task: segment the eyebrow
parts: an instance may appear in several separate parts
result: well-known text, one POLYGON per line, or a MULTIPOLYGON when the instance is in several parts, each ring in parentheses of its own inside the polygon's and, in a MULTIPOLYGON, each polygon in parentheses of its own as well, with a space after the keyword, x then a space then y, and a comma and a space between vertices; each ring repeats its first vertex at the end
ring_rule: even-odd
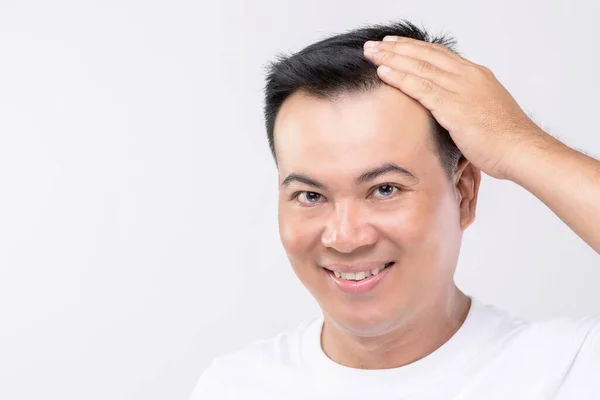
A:
POLYGON ((371 170, 365 172, 359 176, 356 180, 356 185, 363 183, 373 180, 383 175, 390 173, 398 173, 405 176, 418 181, 418 178, 408 170, 394 163, 385 163, 371 170))
MULTIPOLYGON (((398 173, 414 180, 418 180, 415 175, 406 169, 394 163, 386 163, 365 172, 354 180, 357 185, 374 180, 383 175, 391 173, 398 173)), ((315 188, 323 190, 327 189, 326 185, 306 175, 297 173, 292 173, 285 178, 281 184, 281 187, 285 187, 290 185, 294 182, 300 182, 315 188)))
POLYGON ((305 175, 297 173, 292 173, 285 178, 282 183, 280 187, 285 187, 289 186, 294 182, 298 182, 303 183, 312 187, 319 189, 326 190, 327 188, 325 185, 305 175))

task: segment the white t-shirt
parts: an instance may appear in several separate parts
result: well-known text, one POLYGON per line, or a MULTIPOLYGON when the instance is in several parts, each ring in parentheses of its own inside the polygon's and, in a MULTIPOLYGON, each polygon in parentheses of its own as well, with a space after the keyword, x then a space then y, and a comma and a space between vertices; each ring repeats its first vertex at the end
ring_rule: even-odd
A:
POLYGON ((217 358, 202 375, 191 396, 191 400, 254 399, 302 399, 306 400, 333 399, 512 399, 578 399, 600 399, 600 318, 566 318, 543 322, 531 323, 510 317, 507 313, 493 306, 485 305, 472 297, 472 305, 464 324, 444 345, 426 357, 405 366, 390 369, 368 370, 349 368, 336 363, 326 356, 319 343, 323 319, 319 318, 302 324, 295 330, 253 344, 237 352, 217 358))

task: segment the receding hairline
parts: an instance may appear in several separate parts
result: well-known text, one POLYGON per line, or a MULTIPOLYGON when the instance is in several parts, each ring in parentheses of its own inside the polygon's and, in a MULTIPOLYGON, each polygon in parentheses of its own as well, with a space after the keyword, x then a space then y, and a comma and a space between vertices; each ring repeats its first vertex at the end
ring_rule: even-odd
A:
MULTIPOLYGON (((388 87, 394 90, 400 90, 391 86, 377 78, 370 86, 343 88, 326 92, 312 91, 308 88, 304 87, 300 87, 289 94, 282 102, 274 119, 273 130, 273 144, 275 149, 276 141, 276 128, 279 117, 286 104, 289 104, 289 100, 299 96, 310 99, 325 100, 335 103, 340 102, 348 96, 366 94, 373 92, 383 87, 388 87)), ((436 120, 428 109, 415 100, 423 108, 427 111, 430 134, 426 142, 427 148, 435 154, 439 155, 439 151, 436 136, 436 120)), ((275 158, 277 153, 275 150, 275 158)))
MULTIPOLYGON (((425 27, 419 27, 407 20, 394 21, 384 24, 371 24, 333 35, 313 43, 292 54, 279 53, 274 61, 267 66, 264 113, 268 141, 276 166, 277 159, 274 143, 274 125, 284 101, 298 90, 302 90, 318 98, 325 98, 335 102, 344 93, 365 92, 381 85, 376 66, 364 56, 364 43, 369 40, 382 40, 389 35, 411 38, 425 42, 443 45, 459 55, 455 48, 456 40, 447 33, 431 35, 425 27)), ((455 161, 461 154, 446 129, 431 116, 434 134, 435 148, 444 167, 450 174, 455 167, 455 161)))

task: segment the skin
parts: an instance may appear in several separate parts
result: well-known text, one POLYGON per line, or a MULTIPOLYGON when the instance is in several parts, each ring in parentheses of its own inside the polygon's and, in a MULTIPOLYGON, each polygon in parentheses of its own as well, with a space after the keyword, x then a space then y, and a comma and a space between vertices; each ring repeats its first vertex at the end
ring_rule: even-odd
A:
POLYGON ((378 74, 382 80, 420 102, 450 133, 454 141, 466 157, 478 168, 492 177, 513 181, 531 193, 544 203, 583 240, 600 255, 600 162, 565 145, 542 130, 526 115, 489 69, 460 57, 441 45, 426 43, 406 38, 387 37, 381 42, 365 42, 365 56, 378 66, 378 74))
POLYGON ((364 55, 377 66, 378 75, 387 85, 368 93, 342 95, 334 101, 314 98, 299 91, 284 102, 276 121, 275 132, 280 184, 279 213, 280 236, 295 273, 320 304, 325 320, 322 336, 322 348, 333 361, 354 368, 388 368, 401 366, 422 358, 436 349, 453 335, 463 322, 469 307, 469 300, 452 282, 463 231, 473 222, 481 171, 495 178, 514 181, 539 199, 600 255, 600 162, 570 148, 553 138, 531 121, 489 69, 460 57, 442 46, 405 38, 389 37, 380 42, 366 42, 364 55), (371 259, 395 260, 396 264, 372 294, 357 296, 337 292, 323 274, 322 265, 335 262, 346 263, 371 259), (446 128, 467 159, 450 178, 444 175, 428 136, 427 110, 446 128), (357 185, 356 178, 365 172, 390 161, 410 171, 417 179, 408 179, 404 174, 390 173, 357 185), (296 181, 283 185, 290 174, 301 174, 321 183, 320 187, 296 181), (400 188, 387 197, 389 187, 382 188, 383 183, 400 188))
POLYGON ((418 102, 387 84, 365 93, 347 93, 334 100, 316 98, 303 92, 294 93, 282 105, 275 124, 275 142, 279 171, 279 223, 281 240, 295 273, 319 303, 324 313, 323 348, 329 357, 341 364, 358 368, 389 368, 414 361, 438 348, 456 331, 466 316, 471 301, 455 286, 453 279, 463 231, 474 221, 480 171, 468 162, 462 163, 451 178, 443 169, 433 143, 431 116, 418 102), (336 287, 322 267, 337 263, 350 263, 368 260, 396 261, 388 274, 372 292, 360 295, 343 293, 336 287), (357 176, 390 162, 409 171, 413 176, 391 171, 357 184, 357 176), (297 174, 313 181, 291 178, 297 174))

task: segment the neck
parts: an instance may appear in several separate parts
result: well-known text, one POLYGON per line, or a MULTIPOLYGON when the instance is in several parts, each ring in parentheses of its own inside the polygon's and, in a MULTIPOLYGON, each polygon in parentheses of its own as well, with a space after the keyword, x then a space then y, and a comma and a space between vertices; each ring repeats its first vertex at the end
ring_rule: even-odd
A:
POLYGON ((463 293, 456 286, 452 294, 436 300, 413 317, 408 317, 403 320, 393 329, 381 335, 365 337, 352 334, 329 322, 326 316, 321 337, 321 342, 323 350, 328 357, 339 364, 352 368, 369 369, 383 369, 399 367, 416 361, 435 351, 450 339, 458 330, 465 320, 471 305, 471 300, 463 293))

